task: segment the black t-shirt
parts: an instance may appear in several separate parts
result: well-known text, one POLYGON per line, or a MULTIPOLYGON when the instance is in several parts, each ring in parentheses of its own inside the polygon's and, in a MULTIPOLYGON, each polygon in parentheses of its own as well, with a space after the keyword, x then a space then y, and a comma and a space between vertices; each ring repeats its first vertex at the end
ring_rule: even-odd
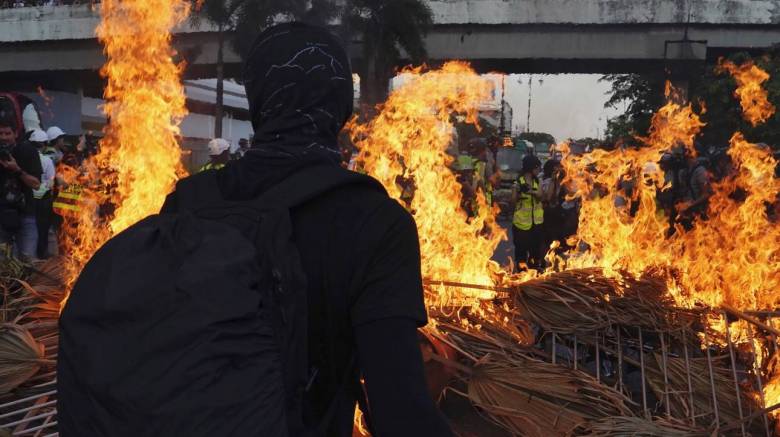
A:
MULTIPOLYGON (((341 385, 345 369, 354 353, 353 327, 387 318, 411 319, 421 327, 427 323, 421 280, 419 244, 416 226, 410 214, 394 200, 370 186, 347 186, 333 191, 291 211, 294 233, 308 283, 310 365, 318 369, 317 376, 309 392, 305 408, 308 425, 317 425, 326 412, 341 385)), ((245 158, 219 171, 220 187, 224 197, 232 201, 257 197, 296 168, 262 167, 245 158)), ((355 399, 347 396, 337 408, 327 436, 351 436, 355 399)), ((165 210, 173 206, 170 197, 165 210)))
MULTIPOLYGON (((25 184, 20 177, 11 174, 4 168, 0 166, 0 201, 2 201, 3 208, 17 208, 22 205, 21 213, 32 214, 35 209, 34 203, 33 190, 25 184), (13 198, 24 198, 23 204, 13 198)), ((26 173, 40 179, 43 172, 38 151, 29 142, 24 142, 11 147, 11 154, 21 169, 26 173)))
MULTIPOLYGON (((414 320, 420 327, 427 322, 421 282, 419 245, 415 223, 409 214, 395 201, 369 187, 348 187, 332 192, 292 212, 295 237, 309 283, 310 359, 323 377, 312 386, 309 408, 312 422, 317 422, 333 399, 354 350, 352 328, 365 323, 387 318, 405 318, 414 320)), ((340 407, 332 425, 339 430, 328 435, 350 435, 354 405, 354 399, 347 399, 340 407)))

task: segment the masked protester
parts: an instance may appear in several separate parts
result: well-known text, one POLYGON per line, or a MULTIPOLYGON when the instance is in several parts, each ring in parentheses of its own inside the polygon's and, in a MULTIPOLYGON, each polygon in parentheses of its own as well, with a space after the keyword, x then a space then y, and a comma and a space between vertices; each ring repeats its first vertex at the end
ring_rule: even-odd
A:
POLYGON ((708 169, 708 162, 706 158, 694 158, 688 154, 687 149, 681 144, 672 149, 671 153, 666 153, 661 159, 660 164, 670 182, 670 188, 661 199, 667 214, 669 225, 667 236, 673 235, 676 231, 676 225, 680 224, 685 230, 690 230, 696 220, 706 220, 706 215, 710 198, 712 194, 711 175, 708 169))
POLYGON ((27 258, 36 258, 36 252, 38 231, 36 226, 33 190, 38 189, 41 183, 40 179, 43 172, 38 152, 29 142, 18 142, 15 127, 7 122, 0 120, 0 239, 2 243, 13 245, 15 255, 27 258))
MULTIPOLYGON (((452 434, 427 392, 416 328, 427 323, 421 281, 419 245, 414 220, 397 202, 369 187, 356 186, 333 190, 293 210, 291 219, 308 284, 310 368, 320 369, 305 395, 303 416, 306 427, 321 426, 323 420, 330 421, 325 427, 329 436, 351 436, 356 395, 359 391, 357 373, 350 376, 348 395, 343 397, 331 419, 327 417, 328 406, 339 394, 340 378, 350 363, 350 357, 357 353, 359 373, 364 377, 374 435, 399 436, 448 436, 452 434)), ((248 57, 244 76, 255 135, 253 145, 244 158, 218 174, 221 192, 229 199, 252 199, 295 173, 314 166, 339 166, 341 159, 337 136, 353 111, 352 74, 347 54, 339 41, 323 29, 300 24, 286 24, 269 29, 259 36, 248 57)))
POLYGON ((340 41, 325 29, 294 23, 271 27, 259 35, 248 54, 244 77, 255 136, 247 155, 215 171, 204 171, 179 182, 160 213, 131 227, 108 242, 85 267, 62 313, 58 365, 58 425, 62 437, 104 434, 115 436, 351 436, 356 403, 360 404, 374 436, 453 436, 428 393, 417 328, 426 324, 417 233, 413 217, 374 179, 342 168, 337 136, 352 113, 353 89, 349 58, 340 41))

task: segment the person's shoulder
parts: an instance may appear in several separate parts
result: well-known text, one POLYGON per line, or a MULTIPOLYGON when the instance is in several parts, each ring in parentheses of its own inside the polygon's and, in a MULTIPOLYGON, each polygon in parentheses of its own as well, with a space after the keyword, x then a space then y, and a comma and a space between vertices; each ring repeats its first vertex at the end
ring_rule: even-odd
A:
POLYGON ((333 190, 325 196, 323 200, 328 203, 337 203, 340 207, 350 209, 356 212, 361 212, 368 213, 378 210, 382 210, 389 214, 397 215, 402 214, 408 214, 399 203, 388 195, 379 182, 368 176, 362 175, 356 181, 333 190))
POLYGON ((410 224, 414 227, 414 221, 410 213, 395 199, 389 196, 378 181, 367 178, 363 181, 358 181, 333 190, 320 198, 316 203, 315 208, 322 207, 337 209, 341 218, 352 223, 356 227, 368 227, 373 232, 381 233, 381 228, 392 227, 402 224, 410 224))

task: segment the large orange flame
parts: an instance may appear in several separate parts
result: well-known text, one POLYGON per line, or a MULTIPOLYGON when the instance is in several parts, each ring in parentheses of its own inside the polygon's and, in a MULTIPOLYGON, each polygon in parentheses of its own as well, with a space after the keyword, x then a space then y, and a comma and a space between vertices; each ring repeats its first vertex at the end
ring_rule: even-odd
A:
POLYGON ((179 176, 183 174, 178 143, 179 123, 186 114, 184 91, 180 80, 181 66, 174 63, 170 30, 188 15, 188 2, 181 0, 138 0, 134 1, 104 0, 100 5, 101 22, 97 29, 97 36, 104 45, 107 62, 100 73, 107 79, 104 110, 108 120, 98 154, 87 161, 71 180, 86 185, 82 195, 81 209, 75 217, 68 218, 62 238, 71 258, 68 265, 70 283, 74 281, 83 266, 101 245, 112 236, 148 215, 157 212, 179 176))
MULTIPOLYGON (((734 170, 731 176, 713 185, 706 220, 697 220, 692 229, 686 231, 679 224, 672 236, 667 236, 670 211, 663 209, 657 202, 659 192, 670 188, 658 163, 663 153, 682 147, 694 156, 693 140, 703 125, 691 107, 670 102, 654 116, 650 136, 644 139, 644 147, 611 151, 598 150, 585 156, 567 155, 563 161, 569 185, 583 202, 577 238, 587 245, 588 251, 572 253, 568 267, 600 266, 609 271, 641 275, 652 270, 668 272, 670 289, 681 305, 690 306, 701 303, 714 307, 724 304, 743 309, 774 309, 780 302, 780 228, 767 217, 766 208, 780 192, 780 182, 774 177, 775 161, 770 150, 748 143, 740 133, 733 135, 729 152, 734 170), (628 206, 631 202, 638 206, 630 215, 628 206)), ((678 210, 684 210, 686 203, 678 202, 678 210)))
POLYGON ((734 94, 740 101, 743 111, 745 119, 749 121, 754 127, 766 121, 775 113, 775 107, 769 102, 767 92, 761 85, 770 78, 768 73, 760 68, 752 61, 746 62, 739 66, 730 61, 721 59, 718 67, 719 71, 726 71, 733 75, 736 81, 738 86, 734 94))
POLYGON ((601 266, 608 272, 626 271, 639 276, 651 267, 667 267, 677 263, 677 256, 669 248, 669 242, 663 238, 668 224, 661 208, 656 202, 657 191, 665 186, 663 173, 657 164, 664 152, 674 147, 680 147, 693 153, 693 140, 703 124, 690 105, 685 106, 670 102, 654 115, 650 136, 645 139, 646 146, 637 148, 620 148, 613 151, 597 150, 589 154, 580 156, 566 153, 563 163, 567 177, 566 183, 572 191, 572 196, 582 200, 578 233, 577 238, 590 247, 586 253, 573 253, 568 263, 568 267, 584 267, 601 266), (638 202, 640 206, 637 214, 632 217, 629 213, 630 202, 638 202))
MULTIPOLYGON (((424 71, 418 69, 405 71, 408 82, 392 93, 376 118, 364 125, 353 123, 350 128, 353 139, 360 152, 358 160, 367 172, 383 183, 392 197, 406 202, 416 221, 421 245, 423 275, 427 278, 457 281, 474 284, 489 285, 493 283, 492 274, 498 270, 498 265, 490 260, 499 242, 506 235, 495 222, 495 213, 487 204, 484 194, 478 193, 476 215, 470 219, 461 207, 462 196, 461 185, 450 168, 454 158, 446 152, 451 144, 453 128, 452 113, 463 114, 469 122, 476 122, 478 105, 488 99, 491 85, 463 63, 451 61, 438 70, 424 71)), ((489 298, 492 294, 486 291, 481 293, 441 288, 438 295, 429 296, 429 305, 453 305, 475 297, 489 298)))
MULTIPOLYGON (((780 226, 769 219, 766 208, 780 196, 780 181, 774 175, 777 164, 769 148, 750 144, 739 131, 733 135, 728 152, 732 168, 728 176, 713 184, 705 217, 695 219, 689 230, 679 224, 669 233, 669 214, 677 213, 658 204, 658 194, 671 188, 659 163, 663 153, 687 151, 690 160, 696 155, 693 143, 703 124, 691 107, 670 102, 653 117, 650 136, 642 140, 642 147, 607 151, 599 150, 584 156, 567 154, 563 162, 569 187, 582 203, 577 239, 580 243, 568 260, 568 267, 584 267, 599 266, 615 275, 628 274, 639 276, 646 273, 665 274, 670 291, 679 305, 690 307, 701 304, 716 308, 726 305, 747 310, 776 308, 780 303, 780 226)), ((772 117, 775 108, 766 101, 766 92, 759 87, 769 75, 750 63, 738 68, 725 62, 723 66, 736 76, 745 117, 755 125, 772 117)), ((771 377, 764 394, 768 406, 780 402, 780 372, 771 377)), ((745 323, 734 323, 731 330, 733 339, 743 342, 750 341, 745 323)), ((712 320, 711 329, 724 333, 726 321, 712 320)), ((689 206, 684 201, 677 201, 677 212, 689 206)))

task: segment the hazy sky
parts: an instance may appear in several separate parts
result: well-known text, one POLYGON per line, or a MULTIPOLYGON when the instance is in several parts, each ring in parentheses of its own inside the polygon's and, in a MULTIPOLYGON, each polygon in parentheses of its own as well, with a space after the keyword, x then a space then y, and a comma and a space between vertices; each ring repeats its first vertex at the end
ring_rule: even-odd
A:
MULTIPOLYGON (((598 137, 603 135, 607 119, 621 113, 623 108, 616 110, 603 108, 607 98, 605 94, 610 88, 610 84, 597 82, 601 75, 587 74, 560 74, 558 75, 533 75, 530 124, 531 131, 551 133, 559 142, 569 138, 598 137), (542 84, 538 83, 541 78, 542 84)), ((513 108, 513 129, 520 132, 525 131, 528 108, 529 89, 528 85, 529 75, 514 75, 507 76, 505 98, 513 108)))

